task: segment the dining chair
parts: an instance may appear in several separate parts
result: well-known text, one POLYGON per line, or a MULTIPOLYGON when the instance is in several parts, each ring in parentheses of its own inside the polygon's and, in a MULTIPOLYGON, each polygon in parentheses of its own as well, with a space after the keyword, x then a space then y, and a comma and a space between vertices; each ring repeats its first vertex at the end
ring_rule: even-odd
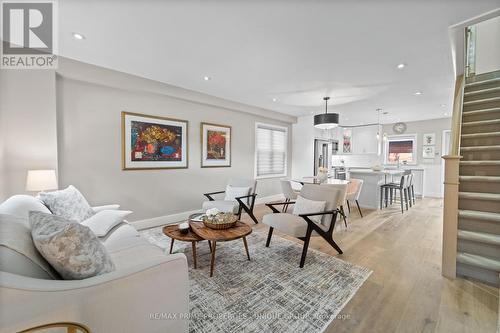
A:
POLYGON ((274 229, 291 236, 298 238, 304 242, 299 268, 303 268, 311 236, 319 236, 326 240, 339 254, 343 253, 341 249, 333 239, 333 233, 339 211, 337 207, 341 194, 341 190, 332 186, 321 186, 310 184, 305 184, 299 193, 300 197, 317 202, 324 202, 324 208, 319 211, 297 214, 283 213, 275 207, 287 204, 296 204, 294 202, 269 203, 265 205, 270 208, 273 213, 264 215, 262 222, 270 227, 265 247, 269 247, 274 229))
MULTIPOLYGON (((289 202, 296 199, 299 192, 299 191, 294 190, 292 186, 291 181, 286 179, 281 179, 280 182, 283 195, 285 198, 285 202, 289 202)), ((289 204, 287 204, 283 206, 282 211, 286 212, 289 206, 289 204)))
POLYGON ((346 202, 347 202, 348 211, 350 212, 350 201, 355 201, 356 204, 359 212, 360 216, 363 217, 362 211, 361 211, 358 200, 363 186, 363 180, 361 179, 355 179, 351 178, 349 183, 347 187, 347 198, 346 202))
POLYGON ((339 190, 340 191, 340 195, 338 198, 337 206, 336 206, 339 212, 339 213, 342 217, 346 228, 347 228, 347 216, 346 216, 344 208, 347 204, 347 192, 348 184, 321 184, 321 186, 330 186, 339 190))
POLYGON ((258 221, 253 212, 255 203, 257 183, 255 179, 240 179, 236 178, 234 179, 230 179, 224 191, 217 191, 202 194, 209 200, 203 202, 202 207, 204 211, 212 208, 216 208, 223 212, 228 212, 236 214, 240 220, 242 212, 245 211, 257 225, 258 221), (217 200, 212 196, 221 194, 225 194, 224 200, 217 200))

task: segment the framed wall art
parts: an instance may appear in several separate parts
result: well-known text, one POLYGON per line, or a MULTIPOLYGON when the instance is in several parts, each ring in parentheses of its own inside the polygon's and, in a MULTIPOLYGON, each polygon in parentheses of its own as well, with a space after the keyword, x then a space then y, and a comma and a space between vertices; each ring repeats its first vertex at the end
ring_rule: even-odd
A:
POLYGON ((231 126, 207 123, 201 123, 201 167, 205 168, 208 167, 231 167, 231 126))
POLYGON ((350 129, 344 129, 343 132, 343 139, 342 152, 345 153, 352 153, 352 130, 350 129))
POLYGON ((423 145, 435 145, 436 143, 435 133, 428 133, 423 135, 423 145))
POLYGON ((126 112, 122 112, 122 170, 131 170, 166 169, 184 168, 188 168, 188 122, 183 120, 126 112))
POLYGON ((423 149, 422 157, 425 159, 434 159, 435 155, 435 146, 424 146, 423 149))

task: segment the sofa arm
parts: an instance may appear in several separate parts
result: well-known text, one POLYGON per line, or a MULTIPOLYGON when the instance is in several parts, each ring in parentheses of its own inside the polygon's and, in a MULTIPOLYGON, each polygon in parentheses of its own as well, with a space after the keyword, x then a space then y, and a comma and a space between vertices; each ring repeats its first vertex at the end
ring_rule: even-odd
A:
POLYGON ((103 210, 117 210, 121 207, 120 206, 119 204, 108 204, 110 205, 95 206, 91 207, 94 212, 96 213, 103 210))
POLYGON ((0 271, 0 320, 2 324, 0 332, 13 332, 44 324, 63 321, 80 323, 89 327, 92 332, 188 332, 189 291, 188 268, 186 258, 183 254, 174 254, 150 260, 129 268, 82 280, 45 280, 29 278, 0 271))

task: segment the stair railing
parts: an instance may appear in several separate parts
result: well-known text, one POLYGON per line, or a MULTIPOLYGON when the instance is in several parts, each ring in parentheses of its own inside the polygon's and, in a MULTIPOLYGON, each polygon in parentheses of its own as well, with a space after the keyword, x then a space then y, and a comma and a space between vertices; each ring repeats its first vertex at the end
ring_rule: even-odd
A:
POLYGON ((458 212, 459 190, 459 168, 461 156, 460 155, 460 144, 462 117, 463 101, 463 95, 465 80, 464 75, 460 75, 456 78, 455 87, 451 133, 450 144, 450 154, 442 157, 445 163, 444 184, 443 219, 442 265, 442 275, 449 278, 456 278, 456 273, 457 242, 458 234, 458 212))

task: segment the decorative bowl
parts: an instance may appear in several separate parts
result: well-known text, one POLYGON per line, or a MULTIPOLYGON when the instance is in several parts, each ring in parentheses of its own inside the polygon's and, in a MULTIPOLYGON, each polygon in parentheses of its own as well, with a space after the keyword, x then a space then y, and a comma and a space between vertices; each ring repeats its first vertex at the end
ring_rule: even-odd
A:
POLYGON ((238 218, 236 215, 229 213, 220 213, 214 216, 209 216, 205 215, 203 218, 203 222, 205 226, 212 229, 221 230, 230 228, 234 226, 238 220, 238 218))

